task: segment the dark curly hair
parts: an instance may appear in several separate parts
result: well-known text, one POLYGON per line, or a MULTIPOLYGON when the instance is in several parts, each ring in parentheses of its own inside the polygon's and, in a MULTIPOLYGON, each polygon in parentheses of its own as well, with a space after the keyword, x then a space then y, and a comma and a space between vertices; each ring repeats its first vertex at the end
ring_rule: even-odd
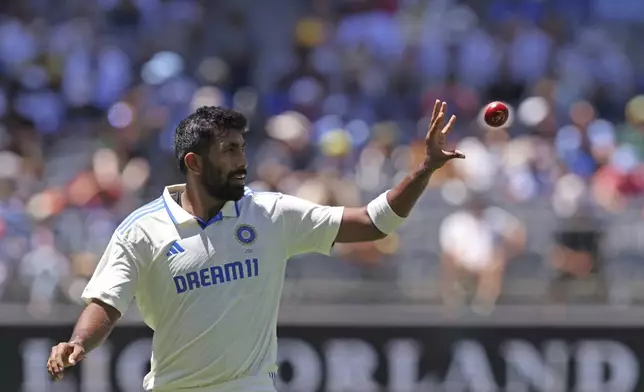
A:
POLYGON ((186 155, 190 152, 201 155, 206 155, 215 137, 223 135, 228 131, 246 132, 248 128, 248 120, 244 115, 236 111, 224 108, 212 106, 203 106, 180 122, 176 130, 174 140, 175 156, 178 167, 183 174, 187 174, 187 168, 184 160, 186 155))

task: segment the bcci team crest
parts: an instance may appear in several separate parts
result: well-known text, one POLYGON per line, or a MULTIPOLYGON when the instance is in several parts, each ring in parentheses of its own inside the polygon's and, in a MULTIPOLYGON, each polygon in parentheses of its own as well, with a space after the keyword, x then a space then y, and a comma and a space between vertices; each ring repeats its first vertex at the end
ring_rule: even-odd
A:
POLYGON ((236 229, 236 237, 239 242, 245 245, 250 245, 254 243, 256 239, 256 230, 252 226, 245 224, 241 224, 236 229))

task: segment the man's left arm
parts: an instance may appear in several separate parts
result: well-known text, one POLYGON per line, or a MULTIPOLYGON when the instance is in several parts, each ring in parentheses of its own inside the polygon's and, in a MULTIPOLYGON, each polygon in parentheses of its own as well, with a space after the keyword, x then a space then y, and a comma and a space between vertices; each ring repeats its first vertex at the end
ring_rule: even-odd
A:
POLYGON ((366 206, 359 208, 345 208, 335 242, 344 243, 374 241, 385 237, 396 229, 410 213, 413 207, 426 188, 432 173, 440 168, 448 161, 452 159, 465 157, 460 151, 445 150, 445 140, 455 121, 455 116, 452 116, 444 126, 447 104, 437 100, 434 106, 429 129, 425 139, 426 149, 426 156, 422 163, 418 166, 395 187, 379 196, 366 206))

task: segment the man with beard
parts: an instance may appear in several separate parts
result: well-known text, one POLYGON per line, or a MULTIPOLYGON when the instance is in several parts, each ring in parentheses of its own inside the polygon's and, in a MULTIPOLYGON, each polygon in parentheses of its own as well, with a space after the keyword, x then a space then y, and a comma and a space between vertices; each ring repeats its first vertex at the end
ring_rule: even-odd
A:
POLYGON ((134 298, 145 323, 154 330, 151 369, 144 379, 144 390, 150 391, 220 392, 225 391, 273 392, 276 373, 276 336, 277 314, 287 260, 294 255, 312 252, 328 254, 334 243, 361 242, 380 239, 392 232, 402 223, 426 187, 432 173, 450 159, 464 157, 461 152, 444 150, 445 136, 454 125, 454 116, 444 125, 446 105, 437 100, 426 140, 426 159, 397 186, 361 208, 323 206, 280 193, 257 193, 245 188, 246 163, 243 133, 248 125, 243 114, 216 107, 202 107, 182 121, 176 130, 175 145, 178 166, 186 177, 186 183, 167 187, 160 198, 135 211, 118 227, 82 296, 87 305, 77 322, 70 341, 54 346, 46 367, 54 379, 61 379, 65 368, 74 365, 105 339, 134 298))

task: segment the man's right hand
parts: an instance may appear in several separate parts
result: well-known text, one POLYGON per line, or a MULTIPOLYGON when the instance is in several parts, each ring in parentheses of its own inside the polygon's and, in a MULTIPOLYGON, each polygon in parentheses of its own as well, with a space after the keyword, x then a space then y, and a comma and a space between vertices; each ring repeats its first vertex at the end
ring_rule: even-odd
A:
POLYGON ((79 342, 63 342, 53 347, 47 364, 47 369, 54 380, 61 380, 63 377, 64 369, 75 365, 85 357, 85 349, 79 342))

